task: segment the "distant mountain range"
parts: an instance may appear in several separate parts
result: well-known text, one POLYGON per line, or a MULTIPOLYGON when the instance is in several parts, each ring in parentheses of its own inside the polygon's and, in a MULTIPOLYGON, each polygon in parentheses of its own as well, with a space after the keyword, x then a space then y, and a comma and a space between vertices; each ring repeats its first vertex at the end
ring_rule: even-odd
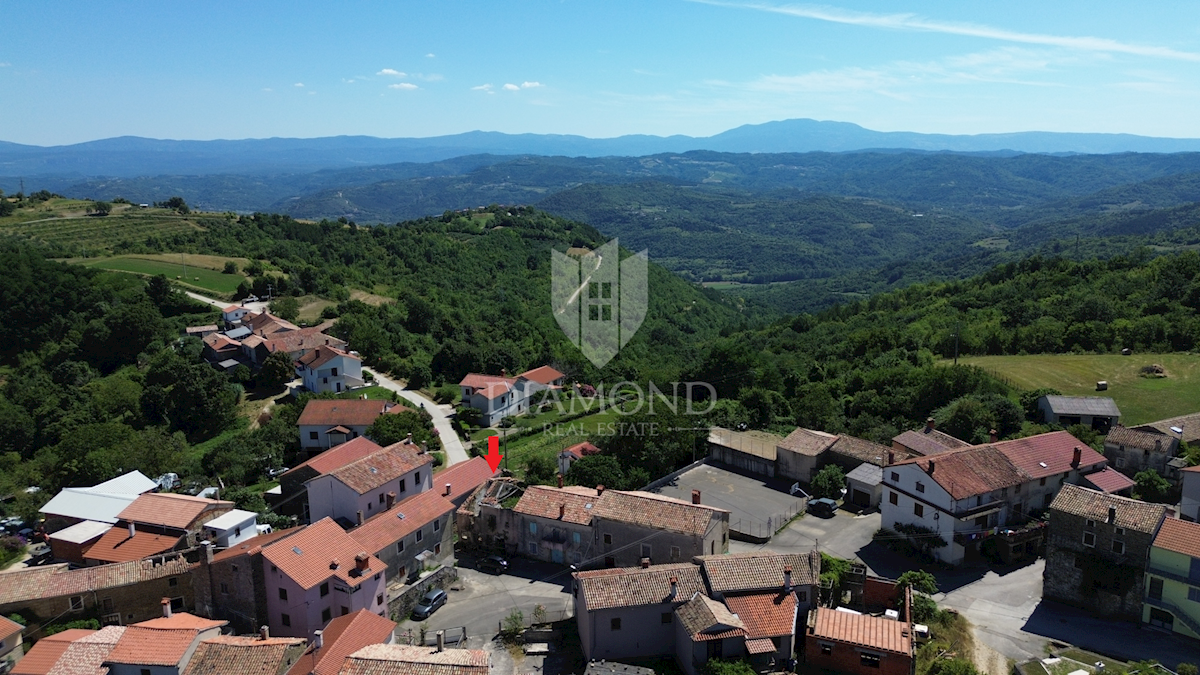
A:
POLYGON ((467 155, 633 156, 704 150, 743 153, 879 150, 940 151, 987 153, 1067 153, 1100 154, 1127 152, 1160 153, 1200 151, 1200 139, 1178 139, 1119 134, 1027 132, 1001 134, 955 135, 873 131, 851 123, 794 119, 738 127, 709 137, 632 135, 603 139, 551 134, 510 134, 478 131, 438 137, 385 139, 365 136, 343 136, 307 139, 284 138, 198 141, 159 140, 136 137, 120 137, 62 146, 43 147, 0 142, 0 177, 128 177, 167 174, 175 175, 304 173, 322 170, 408 162, 432 162, 467 155))

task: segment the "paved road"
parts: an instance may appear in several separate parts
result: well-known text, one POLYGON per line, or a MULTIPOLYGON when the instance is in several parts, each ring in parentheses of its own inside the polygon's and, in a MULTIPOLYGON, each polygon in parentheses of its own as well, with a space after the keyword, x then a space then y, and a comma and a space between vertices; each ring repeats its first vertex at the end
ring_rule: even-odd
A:
POLYGON ((858 516, 846 511, 838 510, 833 518, 823 518, 809 514, 794 522, 774 536, 768 544, 758 545, 731 541, 730 550, 735 552, 765 549, 780 552, 808 552, 819 543, 821 550, 840 558, 853 559, 859 557, 859 552, 870 544, 873 536, 880 526, 880 515, 876 513, 858 516))
POLYGON ((403 388, 397 383, 377 372, 364 368, 364 372, 372 372, 377 385, 393 391, 419 407, 423 405, 425 411, 430 414, 446 455, 446 466, 470 460, 470 458, 465 448, 451 424, 449 416, 453 413, 453 407, 449 405, 439 405, 415 391, 403 388))
MULTIPOLYGON (((229 301, 213 299, 190 291, 184 291, 187 296, 191 298, 205 303, 221 309, 231 304, 229 301)), ((269 304, 268 302, 252 302, 248 303, 239 303, 253 312, 260 313, 266 310, 269 304)))

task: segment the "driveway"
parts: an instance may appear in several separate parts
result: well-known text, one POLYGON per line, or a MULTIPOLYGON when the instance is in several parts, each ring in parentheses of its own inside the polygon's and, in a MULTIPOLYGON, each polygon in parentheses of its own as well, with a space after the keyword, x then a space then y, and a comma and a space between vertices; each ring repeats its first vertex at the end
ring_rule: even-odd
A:
MULTIPOLYGON (((229 301, 213 299, 190 291, 183 291, 187 296, 191 298, 221 309, 233 304, 229 301)), ((266 311, 270 302, 252 302, 248 303, 237 303, 253 312, 260 313, 266 311)))
POLYGON ((363 372, 371 372, 375 379, 375 384, 386 389, 396 392, 402 397, 428 412, 431 416, 446 455, 446 466, 470 460, 470 458, 465 448, 451 424, 450 417, 453 412, 453 407, 449 405, 439 405, 415 391, 406 389, 383 375, 364 367, 363 372))
POLYGON ((839 509, 832 518, 825 518, 807 514, 776 534, 768 543, 760 545, 731 541, 730 552, 750 551, 764 549, 780 552, 791 552, 806 553, 819 544, 822 551, 839 558, 854 559, 859 557, 859 552, 870 544, 873 536, 880 526, 880 516, 878 512, 861 516, 839 509))

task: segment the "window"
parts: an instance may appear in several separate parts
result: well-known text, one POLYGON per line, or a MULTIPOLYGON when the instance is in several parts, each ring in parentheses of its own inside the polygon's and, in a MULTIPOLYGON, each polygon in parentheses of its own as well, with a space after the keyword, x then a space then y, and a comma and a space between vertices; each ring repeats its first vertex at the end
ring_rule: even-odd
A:
POLYGON ((415 534, 415 541, 417 542, 421 542, 423 538, 423 531, 419 529, 418 529, 415 534))
POLYGON ((832 654, 832 650, 833 646, 831 643, 820 643, 820 648, 821 654, 827 656, 832 654))
POLYGON ((923 517, 924 512, 924 508, 922 504, 916 503, 914 506, 914 515, 919 517, 923 517))
POLYGON ((617 617, 610 620, 610 630, 617 631, 621 629, 621 618, 617 617))
POLYGON ((278 589, 278 595, 280 600, 286 601, 288 598, 287 590, 282 587, 278 589))
POLYGON ((78 596, 72 596, 69 601, 69 607, 71 611, 79 611, 84 609, 84 599, 82 595, 78 596))
POLYGON ((440 531, 440 521, 438 520, 434 520, 433 523, 433 531, 436 532, 440 531))
POLYGON ((399 491, 402 492, 406 491, 406 479, 400 479, 399 484, 399 491))
POLYGON ((1115 536, 1124 536, 1125 534, 1125 529, 1121 527, 1115 527, 1115 528, 1114 532, 1115 536))
POLYGON ((1193 587, 1189 587, 1188 594, 1188 600, 1195 602, 1200 603, 1200 588, 1193 587))
POLYGON ((151 670, 147 668, 141 668, 140 671, 140 675, 151 675, 151 670))
POLYGON ((110 613, 113 611, 113 602, 111 598, 103 598, 102 603, 103 612, 110 613))
POLYGON ((796 596, 797 602, 802 603, 807 603, 808 601, 807 595, 807 591, 796 591, 796 596))
POLYGON ((581 563, 582 559, 581 554, 577 551, 572 553, 571 557, 572 563, 577 564, 581 563))
POLYGON ((1001 489, 1001 496, 1002 498, 1007 497, 1008 493, 1008 489, 1009 488, 1005 487, 1001 489))
POLYGON ((1122 457, 1117 457, 1115 463, 1116 467, 1119 468, 1124 468, 1125 466, 1125 459, 1122 457))
MULTIPOLYGON (((232 565, 232 572, 237 573, 238 571, 238 566, 236 565, 232 565)), ((274 571, 274 568, 271 570, 274 571)))
POLYGON ((896 472, 890 472, 890 477, 892 482, 899 482, 899 474, 896 472))
POLYGON ((222 582, 220 585, 220 589, 222 594, 227 594, 229 593, 228 586, 226 583, 222 582))
POLYGON ((579 545, 581 542, 581 536, 579 532, 572 532, 572 540, 575 545, 579 545))
POLYGON ((340 609, 341 615, 344 616, 349 614, 349 607, 343 606, 341 606, 340 609))
POLYGON ((1022 490, 1022 486, 1023 485, 1019 484, 1015 486, 1014 491, 1015 494, 1020 494, 1022 490))
POLYGON ((328 581, 321 584, 319 589, 320 597, 324 597, 328 595, 330 590, 328 581))
POLYGON ((664 612, 660 614, 660 624, 671 624, 673 620, 671 612, 664 612))
POLYGON ((1095 534, 1090 532, 1084 532, 1082 539, 1082 543, 1086 546, 1091 547, 1095 547, 1095 534))
POLYGON ((538 555, 538 546, 536 542, 528 542, 528 548, 530 555, 538 555))
POLYGON ((397 553, 403 552, 404 548, 404 543, 403 539, 400 539, 397 543, 397 553))
POLYGON ((312 440, 318 440, 318 432, 316 431, 310 431, 309 434, 309 439, 312 440))
POLYGON ((1123 554, 1125 550, 1124 543, 1118 540, 1114 540, 1112 543, 1112 552, 1118 554, 1123 554))
POLYGON ((1163 579, 1154 577, 1151 576, 1148 591, 1148 597, 1157 600, 1162 600, 1163 579))
POLYGON ((640 549, 642 558, 648 558, 652 557, 651 550, 651 545, 647 544, 641 544, 640 549))
MULTIPOLYGON (((104 626, 115 625, 121 625, 120 617, 120 613, 113 613, 102 616, 101 622, 104 626)), ((3 648, 3 644, 0 640, 0 648, 3 648)))
POLYGON ((925 491, 925 487, 923 483, 921 482, 917 482, 916 484, 916 488, 917 492, 922 493, 926 492, 925 491))
POLYGON ((176 577, 170 577, 168 580, 168 586, 170 587, 174 587, 178 585, 178 578, 176 577))
POLYGON ((332 612, 331 608, 326 608, 322 612, 321 617, 322 623, 328 623, 332 618, 332 612))
POLYGON ((286 614, 281 614, 281 624, 284 626, 291 626, 290 615, 285 613, 286 614))
POLYGON ((889 503, 893 505, 898 505, 898 494, 895 492, 890 492, 889 497, 889 503))
POLYGON ((976 518, 974 523, 977 528, 988 528, 988 516, 984 515, 976 518))
POLYGON ((860 665, 872 668, 879 668, 881 659, 879 654, 864 651, 860 653, 860 665))
POLYGON ((529 524, 529 528, 530 534, 535 535, 537 534, 537 523, 535 522, 530 522, 529 524))
POLYGON ((420 485, 421 481, 421 475, 420 471, 418 471, 414 473, 414 486, 416 487, 420 485))
POLYGON ((1046 482, 1046 478, 1044 477, 1040 479, 1039 485, 1041 486, 1045 486, 1046 482))
POLYGON ((384 602, 384 595, 380 594, 376 596, 376 601, 378 605, 382 605, 384 602))
POLYGON ((1093 520, 1087 519, 1085 525, 1088 528, 1095 528, 1096 524, 1097 523, 1093 520))
POLYGON ((613 544, 612 543, 612 538, 611 534, 607 533, 606 532, 603 536, 603 540, 604 544, 609 545, 613 544))
POLYGON ((331 375, 335 377, 338 375, 338 369, 336 368, 332 368, 332 370, 331 375))
POLYGON ((378 495, 378 503, 383 504, 385 500, 385 496, 382 493, 378 495))
POLYGON ((680 547, 672 546, 670 549, 670 555, 672 560, 679 560, 681 553, 680 547))
POLYGON ((435 544, 435 546, 434 551, 435 555, 440 555, 441 549, 441 545, 442 544, 439 543, 435 544))

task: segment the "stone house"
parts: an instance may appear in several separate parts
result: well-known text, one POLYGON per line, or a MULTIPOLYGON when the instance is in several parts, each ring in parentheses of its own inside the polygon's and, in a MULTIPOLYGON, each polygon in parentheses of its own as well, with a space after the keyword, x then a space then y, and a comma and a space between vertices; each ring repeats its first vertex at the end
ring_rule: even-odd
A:
POLYGON ((574 594, 575 612, 585 660, 605 660, 646 657, 673 654, 675 644, 674 610, 697 594, 707 594, 699 567, 691 563, 676 563, 624 569, 609 569, 578 572, 574 575, 574 594))
POLYGON ((908 456, 888 447, 847 435, 835 435, 809 429, 797 428, 781 441, 776 448, 775 475, 808 484, 820 469, 829 464, 835 464, 847 472, 865 463, 881 466, 891 463, 899 456, 902 460, 908 456))
POLYGON ((452 502, 456 508, 462 506, 476 489, 495 476, 498 470, 494 471, 484 457, 475 457, 465 462, 460 462, 437 471, 433 476, 433 483, 436 490, 444 497, 452 502))
POLYGON ((1131 476, 1145 469, 1153 470, 1163 476, 1168 476, 1168 464, 1178 453, 1179 442, 1177 438, 1159 433, 1136 430, 1117 425, 1109 433, 1104 442, 1104 453, 1113 467, 1125 474, 1131 476))
POLYGON ((479 649, 445 649, 434 647, 394 644, 372 644, 363 647, 346 657, 339 673, 343 675, 489 675, 491 666, 489 652, 479 649))
POLYGON ((390 508, 387 502, 389 492, 397 504, 432 487, 432 457, 412 441, 402 441, 384 448, 306 481, 308 511, 306 515, 309 522, 329 517, 348 527, 362 523, 376 513, 390 508))
POLYGON ((24 653, 22 633, 25 627, 3 616, 0 616, 0 672, 5 670, 5 663, 10 669, 12 664, 21 659, 24 653))
POLYGON ((293 528, 260 535, 219 552, 212 546, 205 547, 205 554, 193 568, 191 579, 195 600, 195 607, 198 614, 227 621, 234 632, 240 634, 254 633, 269 620, 267 605, 262 550, 265 546, 299 532, 301 528, 293 528))
POLYGON ((244 636, 220 635, 202 640, 197 647, 182 675, 240 674, 245 675, 281 675, 295 664, 307 647, 307 641, 301 638, 273 637, 262 635, 244 636))
MULTIPOLYGON (((373 554, 387 565, 389 582, 394 581, 405 583, 407 579, 420 573, 424 566, 438 564, 453 553, 453 525, 452 518, 455 506, 443 496, 430 490, 399 503, 367 520, 361 525, 346 532, 366 551, 373 554)), ((388 500, 392 501, 396 495, 389 493, 388 500)))
POLYGON ((897 620, 863 614, 851 613, 820 607, 809 613, 805 635, 804 660, 809 667, 825 672, 834 672, 852 675, 911 675, 914 667, 914 642, 911 622, 906 609, 902 609, 904 615, 897 620))
POLYGON ((123 626, 105 626, 99 630, 81 629, 70 629, 41 638, 27 651, 25 655, 12 669, 12 675, 47 675, 51 672, 82 673, 99 673, 106 672, 102 664, 126 630, 123 626))
POLYGON ((43 621, 98 616, 104 625, 126 625, 158 616, 161 612, 161 598, 170 598, 171 608, 178 611, 194 606, 190 567, 188 562, 181 554, 172 554, 159 558, 74 569, 69 569, 67 565, 52 565, 5 573, 0 588, 0 615, 20 614, 28 620, 26 635, 37 638, 43 621))
POLYGON ((1200 640, 1200 524, 1167 518, 1162 524, 1150 549, 1142 621, 1155 627, 1164 629, 1200 640))
POLYGON ((1046 560, 1043 578, 1044 597, 1087 609, 1101 616, 1139 620, 1142 616, 1146 569, 1152 544, 1167 514, 1167 507, 1066 484, 1051 505, 1046 547, 1046 560))
POLYGON ((1105 435, 1110 429, 1118 424, 1121 414, 1113 399, 1106 397, 1094 397, 1047 395, 1038 400, 1039 415, 1044 423, 1060 425, 1064 427, 1080 424, 1105 435))

